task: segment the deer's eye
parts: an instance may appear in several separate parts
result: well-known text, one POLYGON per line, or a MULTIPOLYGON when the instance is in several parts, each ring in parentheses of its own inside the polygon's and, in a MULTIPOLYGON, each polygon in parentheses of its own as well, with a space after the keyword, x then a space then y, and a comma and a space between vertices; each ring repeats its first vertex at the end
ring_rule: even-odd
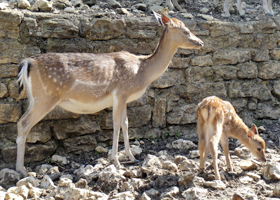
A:
POLYGON ((261 148, 256 149, 259 151, 261 151, 261 148))
POLYGON ((185 36, 186 35, 189 35, 189 32, 188 31, 184 31, 185 36))

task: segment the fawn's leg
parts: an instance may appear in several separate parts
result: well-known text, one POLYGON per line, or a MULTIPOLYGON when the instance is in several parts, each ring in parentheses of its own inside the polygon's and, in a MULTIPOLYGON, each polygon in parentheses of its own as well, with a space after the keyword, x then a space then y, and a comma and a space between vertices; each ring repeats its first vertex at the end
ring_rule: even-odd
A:
POLYGON ((222 147, 224 151, 224 154, 226 159, 227 169, 228 171, 232 171, 233 170, 230 157, 229 150, 229 145, 228 136, 226 135, 222 135, 221 140, 222 147))

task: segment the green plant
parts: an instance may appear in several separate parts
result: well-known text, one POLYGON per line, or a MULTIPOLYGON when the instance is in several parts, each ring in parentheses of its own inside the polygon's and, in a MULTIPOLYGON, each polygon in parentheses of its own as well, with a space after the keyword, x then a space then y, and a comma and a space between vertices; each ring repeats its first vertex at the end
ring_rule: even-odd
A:
POLYGON ((97 151, 95 151, 94 155, 97 156, 99 156, 100 153, 97 151))
POLYGON ((165 136, 168 137, 170 136, 170 131, 166 131, 165 136))
POLYGON ((176 140, 177 139, 183 134, 179 131, 177 131, 174 136, 175 136, 176 140))
POLYGON ((45 162, 49 164, 51 162, 51 158, 50 157, 46 157, 48 158, 45 158, 45 162))

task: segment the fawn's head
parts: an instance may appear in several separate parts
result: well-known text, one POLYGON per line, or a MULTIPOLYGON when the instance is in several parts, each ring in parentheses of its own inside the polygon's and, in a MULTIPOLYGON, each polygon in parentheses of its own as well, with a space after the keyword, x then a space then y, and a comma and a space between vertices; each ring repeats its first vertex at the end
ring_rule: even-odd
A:
POLYGON ((248 147, 254 156, 256 156, 259 161, 266 162, 265 149, 265 142, 259 135, 258 130, 255 124, 252 125, 252 130, 249 131, 248 134, 249 141, 247 145, 249 145, 246 147, 248 147))
POLYGON ((154 14, 158 22, 161 26, 166 27, 166 31, 171 34, 172 40, 173 43, 177 46, 181 48, 188 49, 201 49, 204 45, 203 41, 197 37, 187 28, 183 22, 175 18, 170 18, 164 14, 159 14, 155 12, 154 13, 154 14))

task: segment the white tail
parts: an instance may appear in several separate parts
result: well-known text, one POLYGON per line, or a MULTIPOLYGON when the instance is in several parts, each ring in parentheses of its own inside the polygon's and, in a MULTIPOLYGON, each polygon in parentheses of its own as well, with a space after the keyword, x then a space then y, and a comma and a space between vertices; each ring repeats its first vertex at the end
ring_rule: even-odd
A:
POLYGON ((176 52, 178 48, 195 49, 199 49, 203 47, 203 42, 198 38, 179 20, 155 13, 158 22, 165 28, 157 48, 153 54, 148 56, 137 56, 126 52, 106 53, 100 54, 78 53, 50 53, 38 55, 24 60, 20 65, 19 74, 19 82, 21 91, 20 98, 24 96, 25 91, 27 91, 29 102, 29 108, 18 123, 17 154, 16 170, 27 176, 24 166, 24 154, 26 138, 31 128, 56 106, 59 106, 71 112, 84 114, 95 113, 107 107, 113 106, 113 137, 112 158, 116 167, 120 166, 117 156, 118 142, 120 127, 122 127, 124 137, 125 149, 126 154, 132 161, 136 161, 130 150, 128 132, 128 124, 126 104, 141 97, 150 83, 159 77, 167 68, 173 56, 176 52))
POLYGON ((200 167, 202 173, 205 166, 205 160, 210 150, 211 155, 213 160, 213 164, 215 172, 215 178, 220 181, 220 175, 218 170, 217 161, 217 150, 219 141, 221 141, 222 146, 226 159, 227 169, 232 172, 232 167, 230 159, 228 141, 229 136, 237 139, 247 147, 259 160, 264 162, 266 161, 265 154, 265 143, 263 139, 259 136, 257 128, 253 123, 252 127, 252 131, 246 126, 242 120, 236 113, 233 107, 229 102, 221 100, 217 97, 214 96, 205 98, 198 106, 197 113, 197 130, 199 138, 200 167))
MULTIPOLYGON (((273 16, 274 14, 272 7, 272 0, 263 0, 263 7, 265 14, 267 14, 273 16)), ((226 17, 230 17, 229 8, 229 4, 228 0, 225 0, 224 5, 224 9, 225 15, 226 17)), ((239 12, 240 15, 243 16, 245 15, 245 11, 242 8, 241 0, 237 0, 237 8, 239 12)), ((214 0, 214 4, 217 4, 217 0, 214 0)))

